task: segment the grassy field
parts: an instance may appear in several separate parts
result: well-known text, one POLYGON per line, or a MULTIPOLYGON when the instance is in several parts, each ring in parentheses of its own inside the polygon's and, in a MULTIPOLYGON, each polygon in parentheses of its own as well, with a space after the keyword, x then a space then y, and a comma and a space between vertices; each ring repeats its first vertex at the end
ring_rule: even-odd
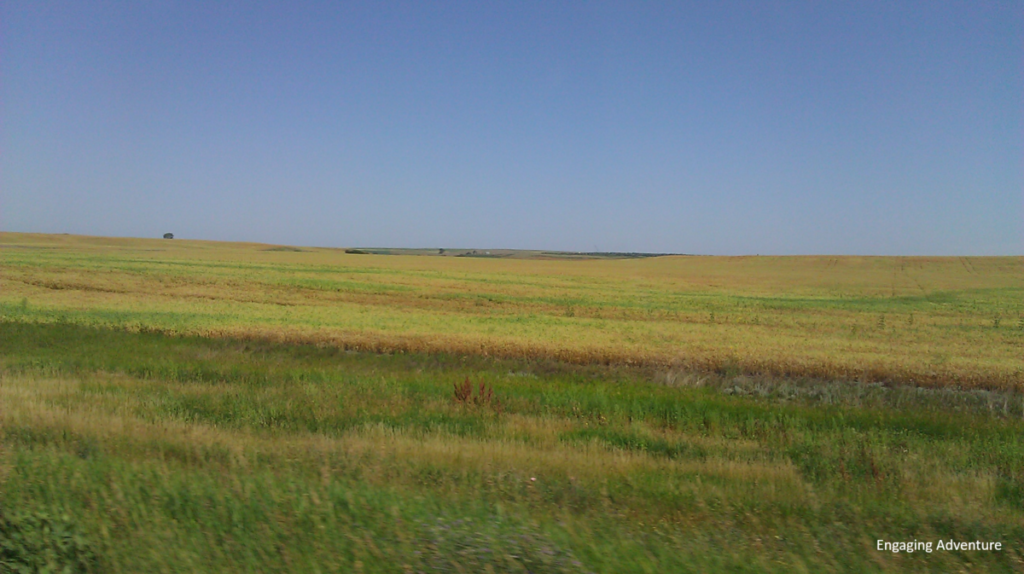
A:
POLYGON ((68 321, 80 324, 155 328, 175 333, 325 344, 358 350, 484 354, 509 358, 551 358, 576 363, 655 365, 725 372, 1008 389, 1024 387, 1024 258, 714 257, 671 257, 578 261, 345 254, 344 250, 170 240, 150 240, 0 233, 0 316, 21 321, 68 321))
POLYGON ((338 250, 203 242, 113 239, 0 233, 0 570, 128 572, 1024 572, 1024 275, 1022 258, 739 258, 675 257, 566 260, 354 254, 338 250), (999 551, 879 552, 876 541, 1000 541, 999 551))
POLYGON ((854 572, 1022 571, 1024 563, 1024 405, 1020 393, 975 391, 655 372, 637 368, 581 367, 562 363, 431 354, 364 354, 327 347, 186 337, 74 325, 0 322, 0 426, 3 449, 0 467, 0 563, 45 559, 98 572, 854 572), (1002 551, 879 552, 877 541, 1001 541, 1002 551), (453 386, 468 379, 494 393, 490 402, 455 401, 453 386))

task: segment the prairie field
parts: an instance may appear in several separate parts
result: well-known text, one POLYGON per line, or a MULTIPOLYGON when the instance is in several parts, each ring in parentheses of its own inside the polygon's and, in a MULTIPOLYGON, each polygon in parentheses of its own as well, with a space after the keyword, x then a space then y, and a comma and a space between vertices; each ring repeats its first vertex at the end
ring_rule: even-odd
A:
POLYGON ((1021 389, 1024 380, 1024 257, 948 258, 860 257, 715 257, 681 256, 610 260, 509 259, 348 254, 343 250, 175 240, 150 240, 0 233, 0 315, 18 321, 64 321, 78 324, 157 329, 168 333, 323 344, 354 350, 478 354, 509 358, 547 358, 576 363, 655 365, 711 371, 982 388, 1021 389))
POLYGON ((335 249, 2 233, 0 237, 0 571, 145 572, 1024 572, 1024 258, 672 257, 607 259, 491 258, 354 254, 335 249), (878 551, 877 542, 1000 542, 1000 550, 878 551))

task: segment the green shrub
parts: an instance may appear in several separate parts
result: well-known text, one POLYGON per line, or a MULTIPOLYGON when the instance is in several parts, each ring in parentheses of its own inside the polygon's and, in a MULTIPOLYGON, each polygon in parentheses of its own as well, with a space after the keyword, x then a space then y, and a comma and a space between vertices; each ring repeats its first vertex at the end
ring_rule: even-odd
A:
POLYGON ((66 515, 55 517, 43 512, 10 514, 0 508, 0 572, 25 573, 57 572, 70 574, 96 571, 96 558, 90 544, 79 532, 76 524, 66 515))

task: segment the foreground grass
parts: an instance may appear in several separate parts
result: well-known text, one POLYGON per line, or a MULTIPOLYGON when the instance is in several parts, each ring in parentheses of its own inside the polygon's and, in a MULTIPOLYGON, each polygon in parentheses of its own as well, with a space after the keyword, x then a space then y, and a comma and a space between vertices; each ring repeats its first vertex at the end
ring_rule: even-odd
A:
POLYGON ((175 333, 323 344, 366 351, 480 354, 510 358, 546 358, 582 364, 640 364, 739 373, 999 389, 1024 388, 1024 258, 774 257, 663 257, 631 260, 547 261, 344 254, 344 250, 283 248, 261 245, 0 233, 0 316, 21 321, 72 321, 80 324, 159 329, 175 333))
POLYGON ((561 363, 443 355, 374 355, 310 346, 208 339, 59 324, 16 323, 0 321, 0 512, 39 549, 60 546, 93 571, 617 572, 1015 571, 1024 567, 1024 401, 1018 392, 932 390, 623 368, 576 367, 561 363), (896 554, 874 550, 876 540, 1001 540, 1003 551, 896 554), (452 385, 467 378, 493 389, 502 406, 455 404, 452 385))

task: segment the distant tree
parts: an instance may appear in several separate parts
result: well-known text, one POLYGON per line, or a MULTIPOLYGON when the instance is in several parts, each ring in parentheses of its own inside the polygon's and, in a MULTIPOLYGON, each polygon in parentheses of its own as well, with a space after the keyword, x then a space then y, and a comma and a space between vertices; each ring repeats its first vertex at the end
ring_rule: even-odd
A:
POLYGON ((438 250, 438 252, 441 256, 442 255, 445 253, 445 249, 442 248, 438 250))
POLYGON ((173 239, 174 237, 173 233, 165 233, 163 236, 164 239, 173 239))

